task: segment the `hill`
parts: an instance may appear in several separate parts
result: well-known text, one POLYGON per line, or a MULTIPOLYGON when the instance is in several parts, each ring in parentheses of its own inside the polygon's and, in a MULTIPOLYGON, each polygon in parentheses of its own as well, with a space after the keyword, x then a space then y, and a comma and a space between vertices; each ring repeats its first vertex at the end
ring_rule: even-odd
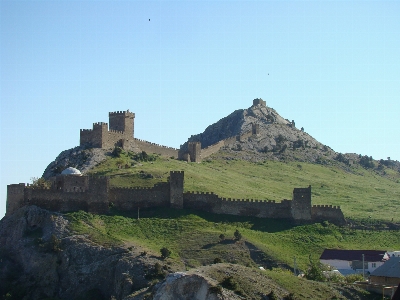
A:
POLYGON ((308 267, 308 253, 316 258, 323 247, 368 247, 373 240, 385 248, 399 248, 399 232, 387 232, 351 230, 327 224, 318 224, 295 227, 278 222, 239 217, 228 218, 205 214, 198 216, 187 211, 167 210, 152 210, 142 212, 141 220, 119 215, 94 215, 83 212, 60 214, 43 210, 34 206, 27 206, 0 220, 0 275, 0 294, 7 299, 117 299, 160 299, 160 295, 177 299, 262 299, 267 297, 282 299, 380 299, 381 297, 361 290, 355 286, 343 283, 313 281, 293 276, 291 269, 294 255, 298 258, 298 269, 306 271, 308 267), (163 247, 172 252, 168 258, 162 258, 159 251, 163 247), (234 239, 234 233, 238 229, 243 237, 234 239), (263 266, 265 270, 260 270, 258 266, 263 266))

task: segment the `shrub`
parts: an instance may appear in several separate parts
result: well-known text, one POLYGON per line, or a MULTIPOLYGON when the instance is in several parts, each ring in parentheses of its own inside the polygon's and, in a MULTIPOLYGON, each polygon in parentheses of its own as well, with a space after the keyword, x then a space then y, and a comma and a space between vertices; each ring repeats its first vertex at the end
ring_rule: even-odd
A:
POLYGON ((242 236, 238 229, 236 229, 236 231, 234 233, 234 239, 238 240, 238 241, 242 239, 242 236))
POLYGON ((222 263, 222 262, 221 258, 217 257, 216 257, 213 262, 214 264, 221 263, 222 263))
POLYGON ((267 296, 269 300, 277 300, 281 299, 279 297, 275 295, 274 291, 271 291, 267 296))
POLYGON ((35 189, 46 189, 51 187, 51 183, 52 182, 48 181, 42 177, 40 178, 36 177, 32 177, 30 178, 32 182, 31 185, 31 187, 35 189))
POLYGON ((217 294, 222 294, 222 287, 219 285, 215 286, 211 286, 209 289, 210 293, 217 294))
POLYGON ((326 281, 326 277, 323 274, 323 267, 321 263, 319 261, 315 261, 311 259, 311 254, 309 257, 309 267, 305 275, 307 279, 317 281, 322 281, 320 282, 326 281))
POLYGON ((220 241, 223 242, 221 241, 225 240, 225 235, 224 234, 220 234, 219 237, 220 241))
POLYGON ((370 168, 374 168, 375 165, 374 165, 372 157, 369 157, 365 155, 363 156, 361 156, 359 161, 360 165, 367 169, 370 168))
POLYGON ((221 284, 222 286, 227 289, 235 291, 239 289, 239 286, 235 279, 231 276, 227 277, 221 282, 221 284))
POLYGON ((113 153, 111 153, 113 157, 120 157, 123 152, 123 149, 121 147, 117 147, 117 145, 112 152, 113 153))
POLYGON ((160 249, 161 255, 162 258, 164 259, 170 256, 171 252, 168 248, 164 247, 160 249))
POLYGON ((54 252, 58 252, 62 251, 61 246, 61 241, 56 235, 52 234, 50 240, 48 244, 48 248, 49 250, 54 252))
POLYGON ((351 274, 346 276, 345 277, 345 281, 348 283, 354 283, 356 281, 363 281, 364 279, 362 274, 351 274))

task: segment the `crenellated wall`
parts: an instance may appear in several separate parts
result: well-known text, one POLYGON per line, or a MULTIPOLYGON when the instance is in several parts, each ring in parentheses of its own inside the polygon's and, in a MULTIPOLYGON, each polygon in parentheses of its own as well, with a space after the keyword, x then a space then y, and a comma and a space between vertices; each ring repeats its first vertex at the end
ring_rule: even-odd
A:
POLYGON ((222 198, 213 193, 195 192, 186 192, 184 195, 184 208, 205 211, 218 214, 225 214, 243 216, 251 216, 263 218, 291 218, 291 201, 287 200, 283 200, 279 202, 265 200, 243 199, 222 198))
POLYGON ((340 206, 324 205, 313 205, 311 208, 311 215, 312 221, 316 222, 321 221, 328 221, 336 224, 343 225, 346 223, 343 213, 340 208, 340 206))
POLYGON ((138 139, 135 138, 134 141, 137 146, 138 147, 143 151, 147 152, 148 153, 155 153, 164 156, 177 158, 178 156, 178 149, 172 148, 142 140, 138 139))
POLYGON ((151 188, 111 188, 109 191, 109 201, 119 210, 130 211, 134 211, 138 208, 163 207, 170 207, 170 198, 169 191, 170 193, 169 183, 160 183, 151 188))
POLYGON ((225 147, 225 142, 223 141, 219 141, 218 143, 211 145, 208 147, 201 150, 201 158, 203 159, 215 153, 220 150, 224 145, 225 147))
POLYGON ((218 214, 224 214, 265 218, 276 218, 289 219, 297 222, 328 221, 340 225, 346 224, 340 207, 324 205, 315 205, 311 207, 311 185, 307 188, 294 188, 293 193, 293 199, 279 202, 267 200, 239 199, 223 198, 211 192, 184 192, 184 171, 171 171, 168 182, 161 182, 150 188, 131 188, 109 187, 109 177, 94 177, 71 175, 64 175, 56 176, 52 181, 52 187, 48 189, 40 189, 24 184, 16 184, 7 186, 7 215, 12 213, 24 205, 36 205, 43 208, 55 211, 64 212, 83 210, 95 213, 108 213, 110 205, 122 211, 135 211, 139 208, 164 207, 193 209, 218 214))

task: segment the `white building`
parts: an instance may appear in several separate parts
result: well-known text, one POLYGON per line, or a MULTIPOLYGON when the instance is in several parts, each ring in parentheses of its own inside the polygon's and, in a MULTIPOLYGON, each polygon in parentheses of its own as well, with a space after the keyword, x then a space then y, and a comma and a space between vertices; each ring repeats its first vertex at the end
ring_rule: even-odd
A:
POLYGON ((345 250, 329 249, 325 249, 320 258, 320 263, 329 265, 338 270, 341 274, 345 275, 357 273, 363 273, 363 268, 366 275, 372 272, 390 258, 387 252, 382 250, 345 250), (364 268, 363 267, 363 261, 364 263, 364 268))

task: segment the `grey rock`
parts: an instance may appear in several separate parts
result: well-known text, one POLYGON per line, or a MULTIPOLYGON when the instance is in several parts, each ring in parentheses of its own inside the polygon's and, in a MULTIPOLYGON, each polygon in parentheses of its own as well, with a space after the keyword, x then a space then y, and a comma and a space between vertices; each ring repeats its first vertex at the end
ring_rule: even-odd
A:
POLYGON ((4 294, 11 285, 27 292, 24 299, 42 299, 48 297, 57 297, 61 299, 72 299, 94 290, 105 299, 122 299, 134 291, 148 286, 148 281, 145 276, 149 266, 153 266, 158 260, 154 258, 140 256, 140 248, 134 247, 135 251, 128 251, 124 248, 118 247, 107 248, 92 241, 86 236, 74 234, 69 228, 69 222, 64 215, 47 211, 34 206, 27 206, 20 209, 13 214, 3 218, 0 222, 0 277, 0 294, 4 294))

